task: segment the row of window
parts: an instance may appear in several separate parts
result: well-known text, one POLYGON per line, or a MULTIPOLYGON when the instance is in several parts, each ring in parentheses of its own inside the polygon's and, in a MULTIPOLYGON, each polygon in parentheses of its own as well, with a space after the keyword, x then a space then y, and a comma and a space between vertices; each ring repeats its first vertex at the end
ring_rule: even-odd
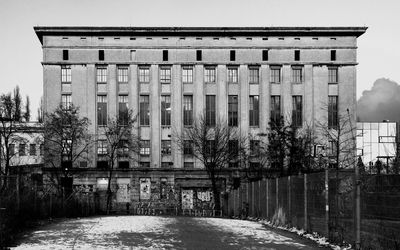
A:
MULTIPOLYGON (((261 53, 262 61, 268 61, 269 59, 269 50, 262 50, 261 53)), ((169 51, 167 50, 162 50, 162 60, 165 62, 169 61, 169 51)), ((301 51, 299 50, 294 50, 294 52, 293 57, 294 61, 300 61, 301 55, 301 51)), ((229 56, 231 62, 236 61, 236 50, 229 50, 229 56)), ((203 59, 202 50, 196 50, 195 54, 196 56, 196 61, 202 61, 203 59)), ((100 61, 104 61, 105 59, 105 55, 104 50, 98 50, 98 60, 100 61)), ((64 62, 69 60, 69 50, 63 50, 63 54, 62 52, 64 62)), ((336 50, 330 50, 330 60, 332 61, 336 61, 336 50)), ((135 50, 131 50, 131 61, 135 60, 135 50)))
MULTIPOLYGON (((44 145, 42 144, 39 145, 39 151, 37 149, 37 144, 30 144, 20 143, 18 146, 18 156, 29 156, 27 155, 33 156, 37 156, 38 154, 38 152, 40 156, 42 156, 44 151, 44 145)), ((15 146, 17 145, 13 144, 10 144, 9 147, 9 151, 11 156, 12 156, 16 155, 15 146)))
MULTIPOLYGON (((304 82, 304 67, 299 65, 291 66, 291 79, 292 83, 300 83, 304 82)), ((171 84, 171 66, 160 66, 159 71, 159 80, 161 84, 171 84)), ((204 71, 204 83, 216 83, 217 78, 216 71, 216 66, 205 66, 204 71)), ((282 75, 281 70, 281 66, 270 65, 270 83, 281 83, 282 75)), ((182 66, 182 83, 194 83, 193 66, 186 65, 188 66, 182 66)), ((227 83, 239 83, 238 66, 227 66, 227 83)), ((138 77, 139 83, 150 83, 150 66, 140 66, 138 72, 138 77)), ((258 84, 260 80, 259 66, 249 66, 249 74, 248 78, 249 84, 258 84)), ((107 67, 99 66, 96 70, 96 79, 98 84, 107 84, 107 67)), ((117 70, 117 79, 120 84, 128 83, 128 66, 120 66, 117 70)), ((71 67, 66 65, 61 67, 61 80, 63 84, 71 84, 71 67)), ((328 83, 334 84, 338 83, 338 67, 329 66, 328 69, 328 83)))
MULTIPOLYGON (((150 126, 150 95, 139 95, 139 126, 150 126)), ((303 123, 303 96, 294 95, 292 98, 292 125, 296 127, 302 127, 303 123)), ((239 102, 238 95, 228 95, 228 125, 234 127, 238 126, 239 114, 239 102)), ((260 112, 259 95, 251 95, 249 98, 249 126, 258 128, 260 119, 260 112)), ((206 95, 205 110, 205 118, 207 126, 215 126, 216 122, 216 95, 206 95)), ((193 109, 193 95, 183 95, 183 126, 189 126, 193 125, 194 116, 193 109)), ((171 95, 161 95, 161 126, 171 126, 171 95)), ((97 125, 102 126, 107 125, 107 95, 97 95, 97 125)), ((328 123, 329 127, 336 127, 338 120, 338 96, 328 96, 328 123)), ((282 117, 281 109, 281 96, 277 95, 272 95, 270 99, 270 117, 271 121, 276 122, 282 117)), ((118 95, 118 114, 121 124, 127 124, 128 120, 128 95, 118 95)), ((71 105, 71 94, 63 94, 61 103, 64 108, 69 108, 71 105)))

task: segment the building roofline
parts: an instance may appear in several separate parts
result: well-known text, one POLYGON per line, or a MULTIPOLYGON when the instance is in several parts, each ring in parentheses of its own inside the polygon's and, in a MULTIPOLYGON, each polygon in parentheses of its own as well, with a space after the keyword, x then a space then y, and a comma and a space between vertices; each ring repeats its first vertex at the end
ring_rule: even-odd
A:
POLYGON ((358 37, 365 33, 368 27, 124 27, 84 26, 35 26, 34 30, 38 37, 41 43, 43 43, 43 36, 50 35, 64 35, 81 36, 85 35, 102 36, 188 36, 270 36, 354 36, 358 37))

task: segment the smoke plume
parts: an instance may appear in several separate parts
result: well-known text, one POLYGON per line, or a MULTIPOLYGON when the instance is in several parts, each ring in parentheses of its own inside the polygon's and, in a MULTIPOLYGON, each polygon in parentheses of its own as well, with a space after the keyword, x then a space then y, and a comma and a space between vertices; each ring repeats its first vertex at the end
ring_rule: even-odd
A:
POLYGON ((379 122, 383 120, 400 121, 400 86, 395 82, 384 78, 380 78, 375 81, 373 86, 371 90, 363 91, 362 95, 357 104, 357 116, 359 121, 374 121, 379 122))

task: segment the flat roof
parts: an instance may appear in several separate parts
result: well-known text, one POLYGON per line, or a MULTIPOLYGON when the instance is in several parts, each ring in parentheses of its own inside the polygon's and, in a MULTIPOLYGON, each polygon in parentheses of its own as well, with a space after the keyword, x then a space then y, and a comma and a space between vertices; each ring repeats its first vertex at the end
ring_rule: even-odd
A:
POLYGON ((368 27, 129 27, 79 26, 35 26, 34 29, 41 43, 43 42, 43 36, 55 36, 59 35, 72 36, 157 36, 354 36, 358 37, 365 33, 368 27))

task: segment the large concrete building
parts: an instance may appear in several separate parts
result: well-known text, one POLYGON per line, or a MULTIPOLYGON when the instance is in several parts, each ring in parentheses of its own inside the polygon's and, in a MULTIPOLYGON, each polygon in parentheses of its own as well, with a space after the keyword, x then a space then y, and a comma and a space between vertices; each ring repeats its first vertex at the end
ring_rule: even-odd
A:
MULTIPOLYGON (((140 113, 138 134, 144 142, 140 154, 140 159, 136 161, 121 160, 119 165, 121 169, 116 175, 120 182, 131 186, 128 201, 155 199, 163 196, 159 183, 167 183, 177 189, 189 191, 204 188, 207 178, 199 161, 180 152, 171 141, 172 131, 180 132, 186 126, 190 126, 196 118, 205 111, 206 118, 212 122, 217 118, 227 119, 231 126, 237 126, 243 134, 258 134, 266 131, 269 119, 275 119, 282 115, 298 127, 309 125, 314 127, 317 121, 324 121, 331 126, 336 126, 338 113, 350 110, 352 122, 356 125, 356 94, 357 38, 365 32, 365 27, 262 27, 228 28, 122 27, 34 27, 42 46, 43 54, 44 108, 46 112, 52 111, 60 102, 64 105, 71 103, 80 107, 81 114, 91 120, 90 131, 96 135, 105 123, 107 116, 114 116, 127 107, 140 113), (142 185, 151 185, 151 194, 142 196, 142 185)), ((103 164, 101 154, 104 146, 100 142, 92 152, 92 160, 86 164, 85 177, 74 179, 74 184, 96 185, 102 176, 96 167, 103 164)))

